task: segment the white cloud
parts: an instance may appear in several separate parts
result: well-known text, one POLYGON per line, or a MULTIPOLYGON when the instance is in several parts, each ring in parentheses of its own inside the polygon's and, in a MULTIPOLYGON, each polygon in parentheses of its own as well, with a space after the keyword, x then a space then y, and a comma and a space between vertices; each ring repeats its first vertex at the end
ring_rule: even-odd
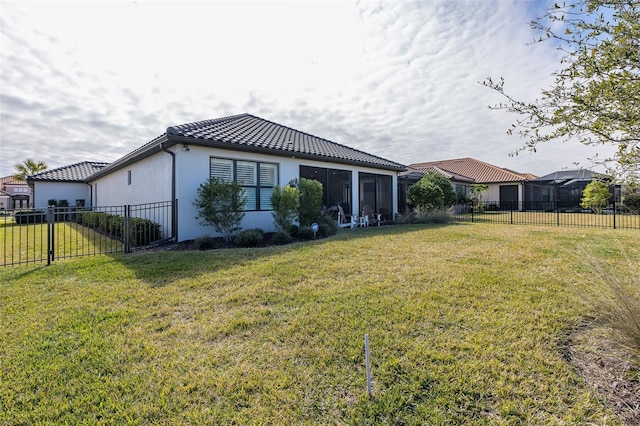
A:
POLYGON ((488 2, 470 1, 416 2, 266 2, 2 3, 0 70, 0 175, 11 174, 14 164, 30 156, 56 167, 84 160, 113 161, 164 132, 171 125, 246 112, 406 164, 413 162, 470 156, 515 170, 544 174, 585 159, 587 150, 575 144, 543 146, 537 155, 507 156, 522 142, 504 133, 515 117, 486 109, 500 100, 497 94, 477 83, 489 76, 504 76, 511 91, 518 97, 533 98, 552 81, 550 74, 558 65, 558 55, 551 45, 526 45, 535 37, 526 23, 545 7, 541 3, 510 0, 488 2))

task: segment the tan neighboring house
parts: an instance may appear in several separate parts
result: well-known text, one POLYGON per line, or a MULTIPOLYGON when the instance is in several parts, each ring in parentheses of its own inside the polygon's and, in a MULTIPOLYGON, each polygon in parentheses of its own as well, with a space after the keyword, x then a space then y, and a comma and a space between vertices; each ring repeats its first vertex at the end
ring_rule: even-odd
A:
POLYGON ((459 195, 469 196, 469 189, 471 184, 487 184, 488 190, 483 196, 483 201, 496 204, 502 209, 506 209, 513 205, 519 208, 525 200, 525 183, 537 177, 528 173, 520 173, 471 158, 470 157, 455 159, 409 164, 409 170, 423 174, 429 171, 435 171, 442 174, 450 179, 459 195))
POLYGON ((26 181, 17 180, 12 176, 9 176, 0 178, 0 211, 22 209, 26 209, 33 206, 32 191, 26 181))

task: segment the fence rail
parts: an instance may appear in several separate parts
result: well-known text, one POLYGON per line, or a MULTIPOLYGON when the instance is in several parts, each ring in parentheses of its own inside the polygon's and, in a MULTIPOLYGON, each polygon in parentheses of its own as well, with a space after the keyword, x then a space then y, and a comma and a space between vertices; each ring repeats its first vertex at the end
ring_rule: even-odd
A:
POLYGON ((615 202, 604 208, 592 208, 588 209, 559 207, 559 203, 551 202, 531 203, 533 202, 521 203, 509 202, 505 203, 489 202, 481 202, 480 203, 458 204, 453 209, 455 219, 459 221, 482 222, 488 223, 530 225, 538 225, 568 227, 590 227, 620 229, 640 229, 640 212, 633 211, 615 202))
POLYGON ((77 207, 54 207, 6 212, 0 219, 0 231, 1 243, 0 266, 45 262, 49 264, 57 259, 124 252, 128 253, 135 249, 174 238, 175 202, 167 201, 162 202, 134 205, 85 208, 77 207))

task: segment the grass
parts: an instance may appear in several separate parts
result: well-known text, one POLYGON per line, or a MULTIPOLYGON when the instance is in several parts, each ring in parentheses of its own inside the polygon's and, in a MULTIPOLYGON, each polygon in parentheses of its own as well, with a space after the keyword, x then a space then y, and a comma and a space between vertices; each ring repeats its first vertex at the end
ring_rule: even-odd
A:
MULTIPOLYGON (((19 225, 14 222, 12 218, 5 218, 0 223, 0 265, 12 265, 22 263, 29 263, 46 262, 48 249, 47 242, 47 224, 31 224, 19 225)), ((89 228, 73 222, 55 223, 53 230, 56 235, 56 245, 52 248, 55 258, 71 257, 108 252, 124 251, 124 245, 119 241, 112 239, 89 228)))
MULTIPOLYGON (((473 214, 473 221, 479 223, 485 222, 536 225, 557 226, 562 227, 573 226, 582 227, 613 228, 615 223, 615 227, 619 229, 640 229, 640 215, 634 214, 623 214, 617 213, 614 218, 614 214, 568 213, 560 213, 536 211, 517 211, 491 211, 473 214)), ((457 214, 455 217, 469 221, 471 221, 471 214, 457 214)))
POLYGON ((413 225, 347 230, 328 240, 266 248, 103 256, 57 262, 49 267, 24 266, 0 269, 0 424, 64 423, 109 424, 462 424, 620 424, 620 420, 589 389, 563 356, 566 336, 592 309, 581 296, 589 282, 575 278, 583 266, 571 253, 577 245, 611 266, 628 261, 612 243, 612 234, 623 251, 637 244, 638 231, 510 226, 461 224, 453 225, 413 225), (373 397, 367 397, 362 336, 370 334, 373 386, 373 397))

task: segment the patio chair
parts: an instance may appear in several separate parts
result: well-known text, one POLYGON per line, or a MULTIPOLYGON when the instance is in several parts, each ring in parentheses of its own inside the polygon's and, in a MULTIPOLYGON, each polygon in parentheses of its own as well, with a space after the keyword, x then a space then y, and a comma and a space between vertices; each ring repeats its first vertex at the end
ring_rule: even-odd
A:
POLYGON ((349 215, 345 214, 343 209, 341 205, 337 205, 338 211, 338 226, 341 228, 347 228, 345 227, 355 228, 357 225, 357 217, 353 215, 349 215))
POLYGON ((373 209, 369 206, 365 205, 363 208, 362 214, 359 219, 359 225, 362 226, 369 226, 370 223, 373 223, 374 219, 373 209))

